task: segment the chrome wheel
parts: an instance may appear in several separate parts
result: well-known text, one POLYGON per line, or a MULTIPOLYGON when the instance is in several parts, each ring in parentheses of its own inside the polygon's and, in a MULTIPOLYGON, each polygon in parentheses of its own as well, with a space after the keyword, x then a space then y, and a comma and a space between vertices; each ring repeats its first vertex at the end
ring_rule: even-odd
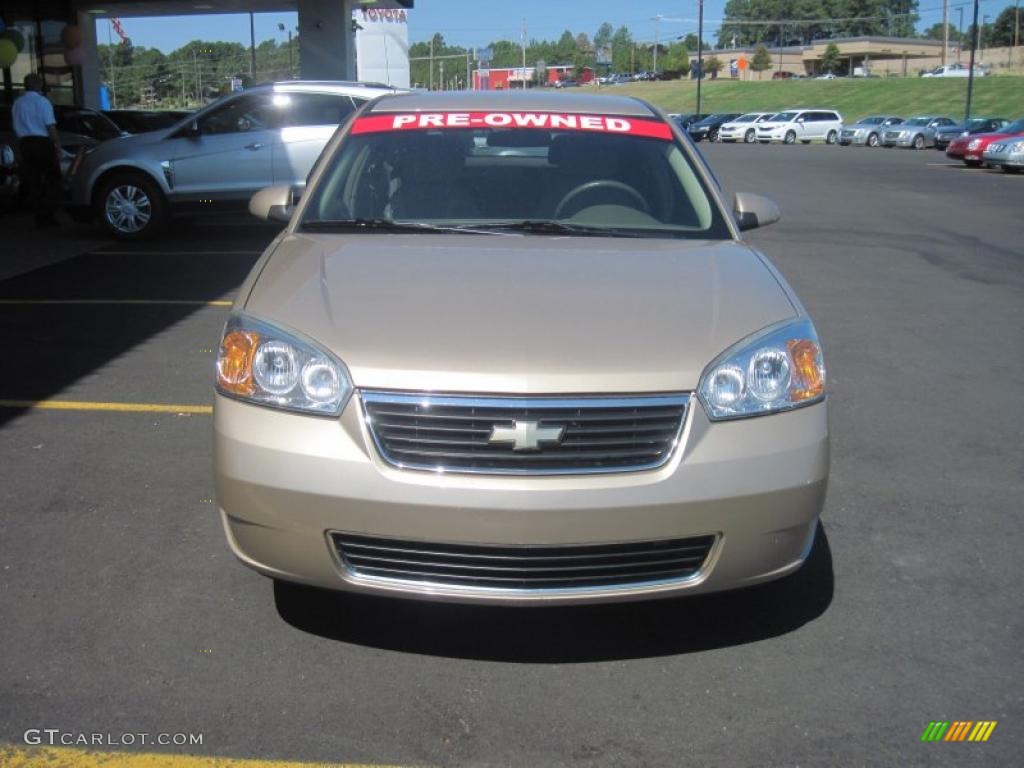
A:
POLYGON ((826 139, 826 144, 832 145, 836 143, 838 139, 838 135, 836 131, 833 130, 828 133, 826 139))
POLYGON ((871 133, 868 137, 867 142, 868 147, 878 147, 879 141, 877 134, 871 133))
POLYGON ((913 143, 913 147, 918 150, 923 149, 925 145, 925 138, 919 134, 914 137, 913 143))
POLYGON ((796 139, 796 135, 794 131, 790 131, 785 134, 784 139, 784 144, 794 144, 796 139))
POLYGON ((744 143, 753 143, 755 140, 755 132, 752 128, 745 133, 744 139, 744 143))
POLYGON ((140 187, 130 183, 124 183, 110 189, 106 197, 104 208, 104 215, 110 227, 117 232, 127 234, 134 234, 143 230, 149 223, 153 213, 151 200, 146 192, 140 187))

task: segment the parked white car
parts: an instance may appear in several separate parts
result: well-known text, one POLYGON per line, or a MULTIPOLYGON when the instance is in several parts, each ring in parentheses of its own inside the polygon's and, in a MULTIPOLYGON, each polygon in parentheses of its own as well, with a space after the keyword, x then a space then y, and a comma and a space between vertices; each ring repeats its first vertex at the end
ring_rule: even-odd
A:
POLYGON ((756 141, 756 126, 770 119, 776 113, 768 112, 751 112, 742 115, 722 125, 719 129, 718 136, 721 142, 734 142, 741 141, 745 143, 752 143, 756 141))
MULTIPOLYGON (((968 77, 970 73, 970 68, 959 63, 955 63, 938 67, 921 75, 923 77, 968 77)), ((981 76, 987 76, 988 70, 976 64, 974 68, 974 73, 976 77, 981 76)))
POLYGON ((762 143, 777 141, 787 144, 793 144, 798 140, 806 144, 814 140, 823 140, 829 144, 836 144, 842 125, 842 116, 834 110, 814 109, 795 109, 781 112, 757 126, 757 140, 762 143))

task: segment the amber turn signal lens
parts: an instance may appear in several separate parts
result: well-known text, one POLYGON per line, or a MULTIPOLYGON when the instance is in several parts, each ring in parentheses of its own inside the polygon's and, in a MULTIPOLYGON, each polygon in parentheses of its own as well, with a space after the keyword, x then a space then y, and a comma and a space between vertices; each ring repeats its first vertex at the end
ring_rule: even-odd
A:
POLYGON ((798 402, 820 397, 824 391, 824 374, 820 349, 814 341, 804 339, 787 341, 789 352, 794 364, 790 388, 790 396, 792 400, 798 402))
POLYGON ((260 339, 259 334, 251 331, 236 331, 229 333, 223 338, 217 362, 217 381, 220 388, 227 392, 240 395, 251 395, 255 389, 252 371, 252 361, 260 339))

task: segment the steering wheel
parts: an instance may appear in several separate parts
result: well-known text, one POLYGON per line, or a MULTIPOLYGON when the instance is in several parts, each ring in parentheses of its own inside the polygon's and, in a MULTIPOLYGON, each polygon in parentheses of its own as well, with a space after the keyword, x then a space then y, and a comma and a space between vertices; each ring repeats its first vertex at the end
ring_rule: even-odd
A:
POLYGON ((561 200, 556 207, 553 218, 559 220, 564 209, 575 199, 596 189, 605 188, 625 193, 635 201, 643 213, 650 214, 648 203, 637 190, 624 183, 609 179, 598 179, 581 184, 568 192, 561 200))

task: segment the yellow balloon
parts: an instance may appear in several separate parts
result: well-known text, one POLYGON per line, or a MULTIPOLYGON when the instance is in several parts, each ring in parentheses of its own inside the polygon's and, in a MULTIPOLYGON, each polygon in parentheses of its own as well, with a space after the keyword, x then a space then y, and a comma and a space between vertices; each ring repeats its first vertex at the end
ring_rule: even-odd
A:
POLYGON ((0 68, 8 68, 16 61, 18 54, 17 48, 11 40, 5 39, 0 39, 0 68))

